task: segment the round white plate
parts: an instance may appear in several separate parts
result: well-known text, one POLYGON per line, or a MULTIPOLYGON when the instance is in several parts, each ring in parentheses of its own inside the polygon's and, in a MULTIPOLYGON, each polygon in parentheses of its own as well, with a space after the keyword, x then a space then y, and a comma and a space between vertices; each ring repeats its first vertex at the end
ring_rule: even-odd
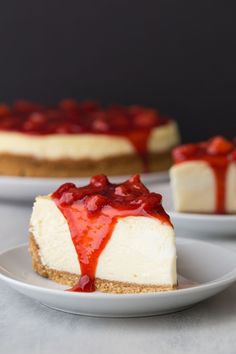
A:
MULTIPOLYGON (((15 200, 32 201, 37 195, 41 195, 48 194, 55 190, 62 184, 66 182, 70 182, 74 183, 78 186, 83 186, 88 184, 91 178, 48 178, 26 177, 22 177, 0 176, 0 199, 15 200)), ((155 183, 166 181, 169 179, 168 173, 166 170, 165 172, 161 172, 141 174, 142 182, 149 186, 155 183)), ((117 183, 122 182, 126 180, 131 176, 114 176, 109 178, 112 182, 117 183)))
POLYGON ((94 293, 76 293, 64 291, 65 287, 59 285, 38 275, 32 270, 30 257, 28 253, 26 244, 7 251, 0 255, 0 278, 16 290, 32 298, 49 307, 66 312, 84 315, 107 317, 133 317, 146 316, 169 313, 181 310, 210 297, 218 293, 226 288, 236 280, 236 254, 232 251, 210 244, 194 240, 178 239, 177 242, 178 266, 179 282, 182 283, 184 278, 188 280, 184 289, 180 289, 172 291, 156 293, 140 294, 115 295, 96 292, 94 293), (189 281, 192 285, 187 285, 189 281))
POLYGON ((171 187, 169 183, 165 183, 154 186, 150 189, 156 192, 162 194, 163 198, 163 205, 167 212, 170 216, 173 223, 175 227, 176 234, 181 237, 195 237, 199 238, 204 237, 215 237, 236 236, 236 215, 225 215, 207 214, 185 213, 177 212, 174 210, 173 195, 172 197, 171 187))

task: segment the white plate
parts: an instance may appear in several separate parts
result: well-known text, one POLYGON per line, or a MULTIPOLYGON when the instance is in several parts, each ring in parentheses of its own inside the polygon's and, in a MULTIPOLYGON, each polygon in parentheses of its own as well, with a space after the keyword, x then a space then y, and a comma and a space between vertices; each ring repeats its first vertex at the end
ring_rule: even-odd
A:
MULTIPOLYGON (((89 183, 90 178, 48 178, 26 177, 22 177, 0 176, 0 199, 15 200, 32 201, 37 195, 41 195, 48 194, 55 190, 62 184, 68 181, 74 183, 78 186, 83 186, 89 183)), ((147 185, 151 185, 155 183, 160 182, 167 181, 169 178, 168 173, 166 170, 165 172, 147 173, 141 175, 142 181, 147 185)), ((109 178, 112 182, 117 183, 122 182, 131 176, 114 176, 109 178)))
POLYGON ((183 237, 195 237, 200 238, 211 237, 215 237, 236 236, 236 215, 225 215, 205 214, 189 213, 185 213, 175 212, 174 207, 173 198, 170 185, 169 183, 164 183, 151 188, 151 190, 162 194, 163 198, 163 205, 167 212, 170 216, 175 227, 176 232, 178 236, 183 237))
POLYGON ((210 297, 218 293, 226 288, 236 280, 236 254, 233 252, 224 248, 195 240, 177 239, 178 265, 178 272, 182 277, 198 284, 184 289, 158 293, 115 295, 96 292, 94 293, 75 293, 63 291, 65 287, 59 285, 34 273, 31 267, 31 260, 27 250, 27 246, 23 245, 7 251, 0 255, 0 278, 16 290, 32 298, 49 307, 66 312, 85 315, 107 317, 133 317, 146 316, 169 313, 181 310, 210 297))

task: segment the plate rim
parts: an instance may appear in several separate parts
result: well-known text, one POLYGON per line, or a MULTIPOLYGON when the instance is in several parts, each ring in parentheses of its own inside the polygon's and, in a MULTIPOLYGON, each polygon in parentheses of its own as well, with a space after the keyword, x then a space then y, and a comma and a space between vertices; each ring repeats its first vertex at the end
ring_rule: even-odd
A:
MULTIPOLYGON (((2 270, 4 270, 0 263, 0 279, 9 284, 11 284, 27 289, 40 292, 45 294, 61 296, 68 298, 76 296, 81 299, 101 299, 99 300, 108 299, 120 299, 127 300, 135 298, 136 299, 146 299, 155 297, 156 298, 168 296, 176 296, 176 294, 186 294, 194 292, 200 292, 206 290, 215 286, 223 286, 232 283, 236 281, 236 267, 231 271, 227 273, 221 277, 192 287, 162 292, 153 292, 138 294, 111 294, 98 292, 90 293, 68 292, 59 289, 55 289, 45 288, 42 286, 29 284, 25 282, 20 280, 14 279, 9 276, 2 274, 2 270)), ((183 237, 177 239, 177 242, 184 243, 184 242, 191 243, 208 244, 209 247, 224 249, 228 252, 236 255, 236 252, 223 246, 213 244, 209 242, 202 241, 194 239, 190 239, 183 237)), ((11 251, 28 247, 28 243, 25 243, 6 249, 0 253, 0 258, 5 254, 11 251)))
POLYGON ((169 214, 171 218, 182 219, 182 218, 190 220, 192 220, 211 221, 217 222, 228 221, 232 221, 236 222, 236 214, 214 214, 192 213, 188 213, 173 211, 171 211, 167 209, 167 213, 169 214))

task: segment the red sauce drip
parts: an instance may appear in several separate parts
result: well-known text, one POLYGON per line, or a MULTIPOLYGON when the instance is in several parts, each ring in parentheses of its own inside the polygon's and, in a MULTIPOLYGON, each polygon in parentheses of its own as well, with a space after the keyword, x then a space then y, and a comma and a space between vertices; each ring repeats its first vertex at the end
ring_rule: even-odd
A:
POLYGON ((221 214, 225 213, 225 191, 227 170, 230 162, 235 161, 236 159, 236 147, 234 144, 220 136, 211 139, 207 142, 196 144, 191 144, 185 145, 178 147, 173 150, 173 158, 176 163, 180 163, 186 161, 198 160, 207 162, 211 167, 213 171, 215 176, 216 190, 216 205, 215 212, 221 214))
POLYGON ((127 181, 121 184, 111 184, 105 175, 92 177, 90 184, 84 187, 77 187, 71 183, 67 183, 61 186, 57 191, 52 194, 52 197, 57 206, 67 220, 73 243, 77 253, 81 271, 81 277, 78 283, 70 291, 90 292, 95 291, 95 282, 96 269, 99 257, 111 237, 114 228, 119 218, 130 216, 148 216, 157 218, 164 223, 171 224, 169 217, 165 212, 161 204, 162 199, 161 195, 154 193, 150 193, 148 189, 142 184, 138 175, 132 177, 127 181))
POLYGON ((151 129, 145 129, 143 130, 131 132, 126 133, 126 136, 130 141, 134 147, 142 162, 142 171, 145 172, 149 172, 149 168, 148 151, 148 143, 151 131, 151 129))
POLYGON ((0 130, 9 131, 15 131, 24 133, 37 135, 58 134, 75 134, 82 133, 105 134, 123 136, 127 137, 133 145, 143 163, 143 170, 148 171, 148 163, 147 159, 148 155, 147 145, 149 136, 152 128, 167 124, 169 119, 160 115, 156 110, 139 106, 128 106, 130 107, 119 106, 101 107, 98 103, 90 101, 80 103, 71 99, 61 101, 56 107, 45 107, 41 105, 26 101, 18 101, 11 107, 4 104, 0 104, 0 130))

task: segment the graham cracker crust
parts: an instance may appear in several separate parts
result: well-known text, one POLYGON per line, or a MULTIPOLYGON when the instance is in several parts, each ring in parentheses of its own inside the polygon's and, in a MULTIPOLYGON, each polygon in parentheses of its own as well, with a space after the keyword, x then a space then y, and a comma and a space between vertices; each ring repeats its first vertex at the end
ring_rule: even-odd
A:
MULTIPOLYGON (((39 274, 44 277, 54 281, 60 284, 67 285, 70 287, 74 286, 79 280, 80 276, 72 273, 54 270, 42 264, 39 251, 39 248, 35 240, 34 236, 30 233, 29 244, 29 251, 32 258, 32 265, 34 270, 39 274)), ((171 286, 169 285, 142 285, 122 282, 114 281, 110 281, 102 279, 96 278, 95 282, 95 286, 96 290, 102 292, 107 293, 120 294, 137 293, 160 292, 165 291, 172 290, 176 289, 176 285, 171 286)))
MULTIPOLYGON (((13 176, 44 177, 85 177, 103 173, 107 175, 122 175, 140 173, 142 172, 142 163, 138 155, 134 154, 105 158, 97 161, 86 159, 81 160, 63 159, 56 160, 36 159, 35 157, 7 154, 0 154, 0 175, 13 176)), ((167 171, 172 164, 171 152, 170 151, 162 153, 149 154, 148 161, 149 171, 154 172, 167 171)))

